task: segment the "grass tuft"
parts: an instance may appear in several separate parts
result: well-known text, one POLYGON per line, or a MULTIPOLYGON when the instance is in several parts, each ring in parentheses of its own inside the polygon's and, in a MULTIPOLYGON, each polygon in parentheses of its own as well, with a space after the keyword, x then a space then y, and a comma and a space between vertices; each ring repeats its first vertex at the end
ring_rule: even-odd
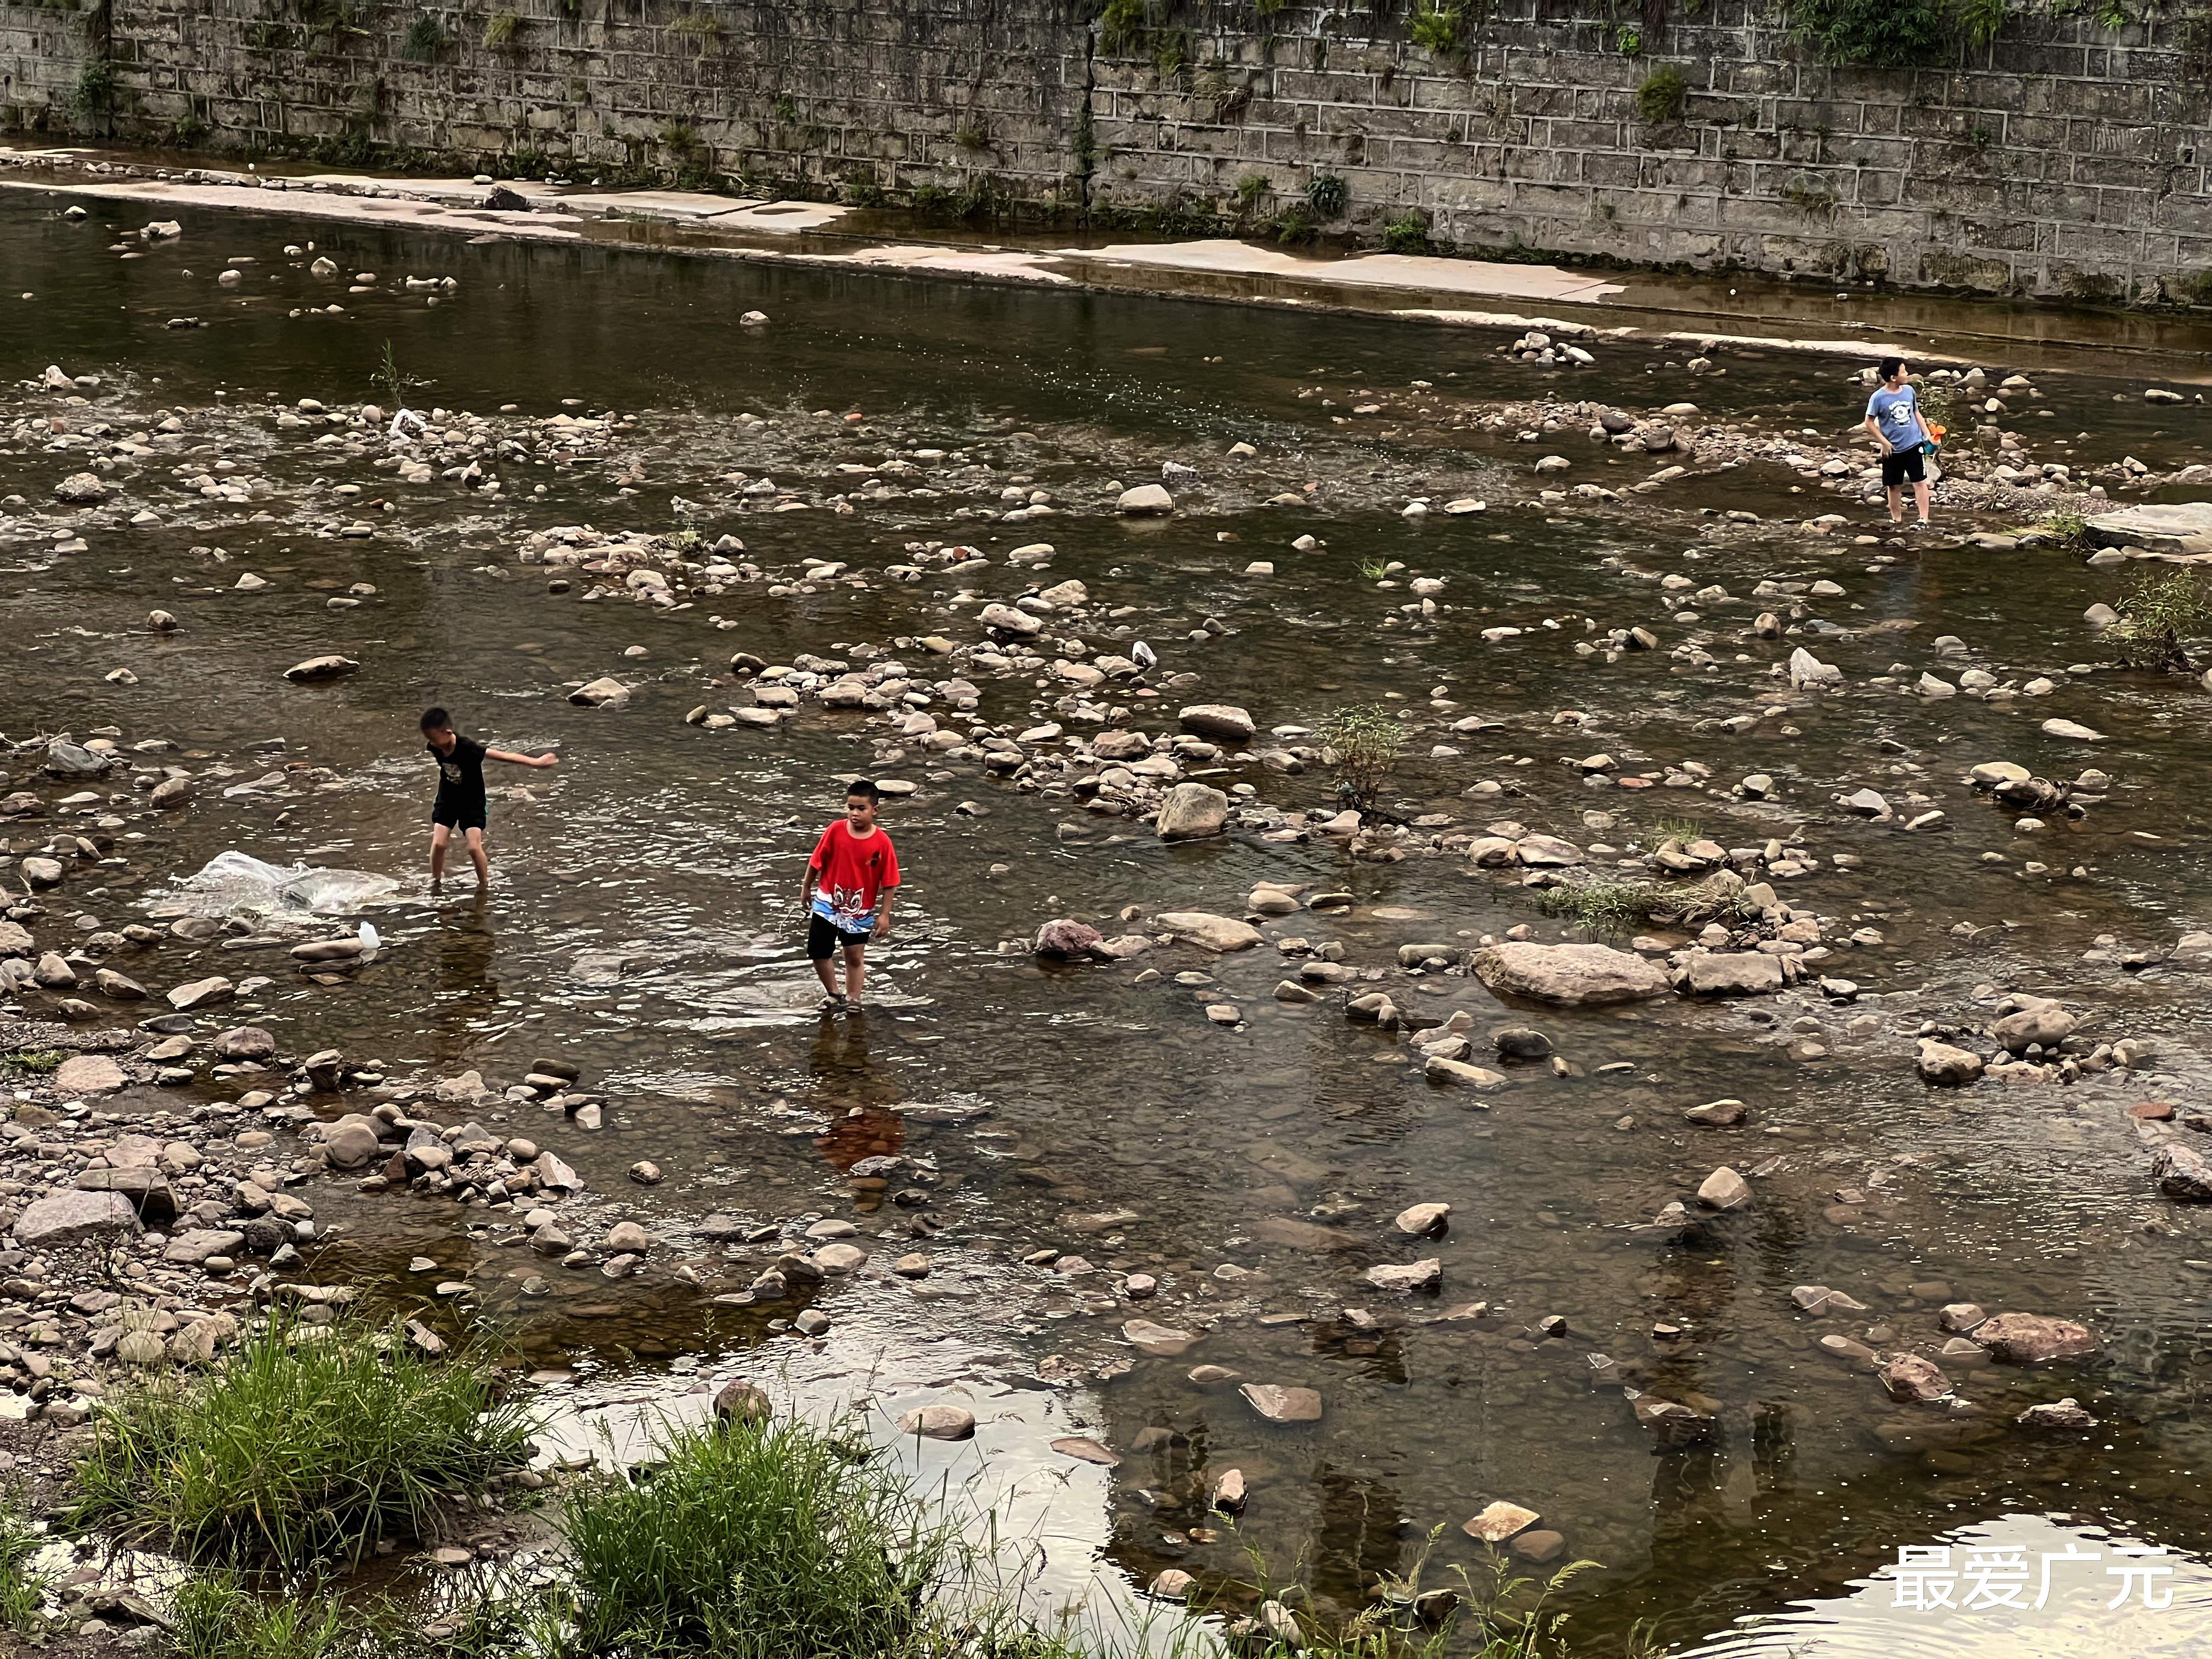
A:
POLYGON ((786 1659, 786 1656, 837 1655, 845 1659, 891 1659, 921 1649, 927 1600, 954 1562, 956 1539, 950 1524, 932 1519, 908 1484, 835 1432, 787 1419, 667 1434, 653 1466, 593 1483, 570 1495, 566 1516, 575 1607, 571 1653, 585 1656, 711 1653, 721 1659, 786 1659))
POLYGON ((526 1407, 500 1399, 489 1366, 470 1356, 433 1361, 395 1333, 368 1327, 292 1328, 278 1321, 252 1333, 235 1352, 203 1377, 160 1377, 106 1404, 95 1419, 94 1444, 79 1466, 74 1526, 108 1528, 125 1543, 155 1545, 192 1560, 301 1565, 325 1556, 358 1559, 381 1536, 422 1539, 431 1535, 440 1499, 480 1492, 489 1477, 524 1461, 535 1423, 526 1407))
POLYGON ((1382 706, 1346 706, 1331 713, 1321 725, 1322 738, 1335 763, 1338 795, 1344 805, 1364 815, 1376 811, 1382 791, 1397 768, 1407 739, 1407 727, 1382 706))
POLYGON ((13 1500, 0 1501, 0 1631, 23 1636, 36 1635, 45 1628, 43 1605, 46 1585, 44 1578, 32 1569, 31 1561, 46 1541, 13 1500))
POLYGON ((1657 911, 1669 902, 1668 896, 1654 884, 1642 882, 1598 878, 1543 890, 1540 906, 1547 915, 1567 917, 1596 931, 1613 933, 1629 933, 1647 924, 1657 911))
POLYGON ((2106 629, 2103 636, 2123 665, 2185 674, 2196 672, 2197 664, 2189 647, 2190 641, 2212 636, 2212 592, 2193 570, 2181 569, 2162 573, 2149 571, 2139 575, 2116 606, 2120 619, 2106 629))

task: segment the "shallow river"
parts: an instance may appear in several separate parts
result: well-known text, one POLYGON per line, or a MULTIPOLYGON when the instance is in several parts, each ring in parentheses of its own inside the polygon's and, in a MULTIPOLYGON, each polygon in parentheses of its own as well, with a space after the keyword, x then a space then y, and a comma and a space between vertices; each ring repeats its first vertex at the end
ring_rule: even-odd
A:
MULTIPOLYGON (((2203 962, 2161 959, 2212 920, 2202 776, 2206 695, 2189 683, 2067 666, 2103 660, 2084 606, 2119 596, 2077 553, 1857 544, 1796 520, 1856 503, 1755 465, 1626 504, 1515 506, 1531 461, 1595 450, 1390 412, 1426 381, 1441 397, 1534 398, 1548 392, 1655 410, 1686 378, 1655 349, 1598 346, 1573 377, 1502 362, 1496 335, 1198 304, 814 274, 619 251, 463 243, 277 218, 185 215, 178 241, 141 244, 141 214, 0 193, 5 375, 33 381, 50 362, 99 384, 94 412, 184 417, 177 451, 149 458, 129 506, 55 553, 70 511, 51 501, 77 467, 34 443, 0 452, 0 731, 173 739, 215 782, 48 899, 105 926, 223 851, 391 874, 398 897, 367 913, 386 946, 357 980, 324 988, 268 964, 260 1013, 282 1043, 430 1077, 516 1081, 537 1054, 580 1066, 610 1099, 598 1133, 542 1125, 542 1137, 710 1274, 720 1250, 686 1230, 721 1209, 769 1222, 818 1211, 904 1240, 908 1213, 842 1176, 884 1153, 933 1165, 936 1270, 926 1281, 872 1275, 821 1307, 853 1352, 998 1349, 1002 1374, 1077 1378, 1085 1431, 1121 1453, 1085 1525, 1102 1571, 1229 1575, 1252 1547, 1346 1613, 1440 1528, 1425 1584, 1480 1550, 1459 1530, 1498 1498, 1599 1565, 1561 1595, 1595 1653, 1653 1626, 1670 1647, 1726 1655, 2201 1652, 2212 1643, 2205 1300, 2212 1267, 2197 1215, 2157 1194, 2130 1105, 2203 1095, 2203 962), (1279 937, 1340 942, 1353 967, 1389 967, 1401 944, 1561 927, 1512 876, 1425 855, 1354 863, 1324 837, 1164 844, 1139 825, 919 751, 883 758, 857 712, 808 711, 770 732, 687 725, 735 651, 845 658, 942 629, 950 583, 764 587, 676 610, 581 602, 514 557, 523 536, 558 525, 736 534, 748 558, 787 573, 808 555, 874 572, 911 542, 1048 543, 1188 690, 1130 724, 1170 731, 1178 702, 1249 708, 1263 731, 1389 697, 1414 734, 1388 797, 1403 817, 1502 818, 1626 854, 1692 819, 1728 847, 1803 831, 1816 871, 1782 896, 1833 921, 1824 971, 1863 989, 1609 1011, 1504 1008, 1474 977, 1391 978, 1401 1002, 1534 1026, 1571 1064, 1516 1066, 1480 1098, 1426 1082, 1402 1035, 1278 1000, 1279 937), (408 483, 274 430, 283 406, 385 401, 370 379, 388 340, 419 408, 619 412, 611 460, 579 468, 502 464, 495 501, 454 483, 408 483), (915 785, 885 819, 908 872, 871 1012, 819 1020, 798 912, 805 853, 854 773, 915 785), (2102 1343, 2057 1368, 1960 1368, 1978 1415, 1896 1404, 1816 1340, 1887 1328, 1875 1347, 1940 1346, 1936 1310, 1955 1300, 2088 1326, 2102 1343), (2005 991, 2065 998, 2092 1041, 2146 1038, 2154 1058, 2065 1085, 1919 1080, 1911 1038, 1923 1020, 1984 1024, 2005 991), (489 895, 428 890, 422 707, 508 748, 558 745, 554 773, 498 772, 489 895), (1042 963, 1005 941, 1127 906, 1241 914, 1261 882, 1351 894, 1267 926, 1270 944, 1209 958, 1186 945, 1126 963, 1042 963), (1893 1608, 1899 1546, 2073 1547, 2107 1558, 2060 1578, 2044 1613, 1893 1608), (994 471, 986 485, 855 511, 743 512, 738 468, 818 500, 918 448, 994 471), (2062 780, 2095 766, 2115 781, 2086 817, 2023 836, 1965 772, 1984 760, 2062 780), (1717 1166, 1759 1176, 1755 1201, 1675 1244, 1630 1234, 1717 1166), (1760 580, 1834 582, 1820 638, 1752 638, 1760 580), (2120 1544, 2166 1546, 2172 1606, 2107 1611, 2120 1544), (1319 1424, 1277 1427, 1201 1364, 1319 1390, 1319 1424), (1719 659, 1701 672, 1666 650, 1580 656, 1583 618, 1690 638, 1719 659), (1656 1452, 1621 1381, 1717 1419, 1716 1437, 1656 1452), (1849 791, 1920 792, 1948 815, 1913 835, 1838 811, 1849 791), (1188 463, 1183 512, 1123 520, 1104 488, 1188 463), (2058 683, 2039 699, 1920 699, 1923 669, 2058 683), (1024 524, 953 518, 1015 477, 1073 510, 1024 524), (1799 642, 1844 669, 1842 690, 1793 696, 1768 672, 1799 642), (1376 1263, 1436 1255, 1442 1294, 1408 1300, 1361 1279, 1376 1263), (228 457, 269 487, 225 502, 171 477, 228 457), (1565 763, 1597 750, 1662 775, 1643 791, 1589 784, 1565 763), (1180 1358, 1129 1351, 1122 1322, 1208 1327, 1180 1358), (2036 1433, 2012 1419, 2037 1402, 2075 1397, 2101 1420, 2036 1433), (1240 1468, 1253 1495, 1233 1533, 1204 1511, 1221 1470, 1240 1468), (301 658, 343 651, 362 671, 328 686, 281 677, 301 658), (1434 1242, 1403 1238, 1390 1219, 1417 1201, 1452 1206, 1434 1242), (1860 1300, 1850 1320, 1799 1311, 1793 1287, 1828 1285, 1860 1300), (1491 510, 1408 520, 1407 500, 1487 496, 1491 510), (379 276, 335 289, 287 243, 379 276), (620 708, 572 706, 579 682, 634 684, 620 708), (1374 575, 1449 579, 1443 611, 1374 575), (1741 735, 1718 726, 1774 692, 1790 705, 1741 735), (1683 1121, 1703 1101, 1748 1103, 1737 1127, 1683 1121), (2054 714, 2106 734, 2094 745, 2042 735, 2054 714), (317 536, 338 514, 374 518, 367 538, 317 536), (396 279, 453 276, 436 307, 396 279), (1121 1274, 1152 1275, 1150 1304, 1115 1293, 1121 1274), (1021 1264, 1057 1248, 1091 1274, 1021 1264), (1750 773, 1776 781, 1761 801, 1729 792, 1750 773), (624 1171, 650 1158, 665 1184, 633 1188, 624 1171)), ((663 1271, 611 1287, 471 1237, 451 1202, 332 1185, 316 1274, 428 1300, 410 1256, 477 1285, 476 1306, 538 1364, 660 1375, 799 1340, 663 1271)), ((2082 461, 2191 458, 2202 410, 2150 412, 2139 380, 2038 374, 2082 461)), ((1698 405, 1832 436, 1854 422, 1856 364, 1777 356, 1729 359, 1698 405)), ((981 716, 1007 734, 1052 716, 1059 693, 981 678, 981 716)), ((1227 766, 1275 808, 1320 808, 1326 772, 1227 766)), ((139 1091, 121 1109, 186 1110, 227 1091, 139 1091)), ((171 948, 161 983, 238 965, 171 948)), ((1576 461, 1617 488, 1650 468, 1641 457, 1576 461)), ((999 563, 977 584, 1010 599, 1028 579, 999 563)), ((54 394, 16 388, 5 413, 44 415, 54 394)), ((20 855, 56 823, 0 825, 20 855)))

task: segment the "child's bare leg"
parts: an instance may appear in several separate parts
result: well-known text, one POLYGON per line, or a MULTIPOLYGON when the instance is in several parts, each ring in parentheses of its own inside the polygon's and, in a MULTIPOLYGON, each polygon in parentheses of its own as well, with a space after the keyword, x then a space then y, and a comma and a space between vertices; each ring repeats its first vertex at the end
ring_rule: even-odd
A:
POLYGON ((864 945, 855 945, 845 947, 844 952, 846 989, 846 998, 849 1004, 858 1005, 861 1001, 865 981, 864 945))
POLYGON ((476 870, 478 885, 487 885, 489 881, 489 861, 483 842, 483 830, 472 827, 466 830, 466 850, 476 870))
POLYGON ((449 826, 440 823, 434 825, 430 854, 430 872, 433 884, 441 881, 450 835, 449 826))
POLYGON ((832 958, 823 957, 814 961, 812 964, 826 996, 835 999, 838 994, 835 967, 832 958))
POLYGON ((1924 523, 1930 520, 1932 485, 1927 482, 1923 481, 1915 484, 1915 498, 1920 520, 1924 523))
POLYGON ((1889 516, 1893 523, 1901 524, 1903 520, 1903 495, 1901 487, 1892 487, 1886 490, 1889 516))

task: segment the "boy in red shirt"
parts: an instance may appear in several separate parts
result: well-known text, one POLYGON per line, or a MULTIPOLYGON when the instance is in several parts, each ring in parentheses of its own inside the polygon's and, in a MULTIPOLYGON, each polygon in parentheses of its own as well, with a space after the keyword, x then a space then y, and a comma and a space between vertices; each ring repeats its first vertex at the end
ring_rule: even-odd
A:
POLYGON ((865 982, 864 950, 869 939, 888 938, 892 896, 901 879, 891 838, 875 823, 881 795, 874 781, 854 780, 847 791, 846 816, 827 826, 815 848, 805 878, 801 897, 810 916, 807 952, 824 989, 823 1012, 860 1006, 865 982), (845 991, 838 993, 833 959, 841 949, 844 959, 845 991))

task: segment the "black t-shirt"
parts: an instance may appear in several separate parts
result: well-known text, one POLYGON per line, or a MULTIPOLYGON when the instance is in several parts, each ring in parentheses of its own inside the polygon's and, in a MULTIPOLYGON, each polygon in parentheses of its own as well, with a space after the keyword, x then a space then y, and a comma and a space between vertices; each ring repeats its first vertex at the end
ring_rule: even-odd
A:
POLYGON ((426 750, 438 763, 440 773, 438 803, 443 805, 482 808, 487 798, 483 769, 485 747, 459 733, 451 755, 441 753, 434 745, 426 744, 426 750))

